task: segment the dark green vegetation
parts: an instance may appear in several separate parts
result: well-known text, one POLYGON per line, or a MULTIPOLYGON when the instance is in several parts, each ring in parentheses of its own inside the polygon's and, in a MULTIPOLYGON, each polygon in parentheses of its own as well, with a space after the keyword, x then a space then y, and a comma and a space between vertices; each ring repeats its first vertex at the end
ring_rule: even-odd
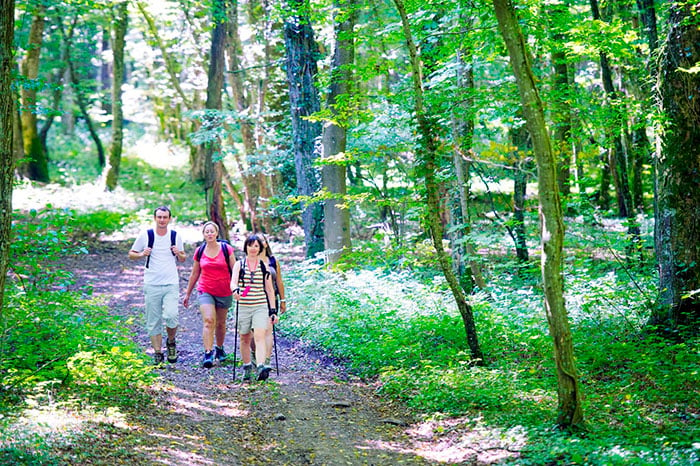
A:
POLYGON ((571 317, 577 358, 586 395, 587 430, 570 437, 551 428, 556 404, 556 387, 550 338, 547 334, 538 272, 501 254, 509 246, 492 240, 496 234, 491 225, 481 224, 474 240, 483 248, 490 293, 481 292, 472 297, 480 338, 489 363, 483 368, 471 367, 460 320, 443 279, 437 274, 428 252, 419 245, 402 253, 372 243, 361 246, 354 265, 339 276, 309 265, 287 275, 295 309, 304 309, 285 318, 283 328, 330 351, 347 362, 354 371, 368 377, 378 377, 381 393, 399 399, 427 418, 463 417, 465 424, 498 427, 528 439, 521 464, 690 464, 698 459, 697 439, 700 434, 700 364, 697 339, 682 344, 662 339, 644 331, 655 281, 648 250, 642 264, 623 264, 617 258, 624 248, 621 232, 572 219, 568 224, 566 251, 567 304, 571 317))
MULTIPOLYGON (((300 244, 299 226, 305 231, 307 257, 324 248, 329 267, 318 257, 303 264, 285 264, 292 310, 281 327, 344 360, 358 375, 377 382, 380 391, 446 430, 450 422, 514 439, 523 464, 684 464, 698 461, 698 325, 700 321, 699 142, 700 47, 697 9, 693 2, 639 0, 362 2, 338 0, 271 2, 208 0, 131 3, 128 26, 114 14, 125 5, 117 2, 18 2, 16 15, 4 1, 0 24, 14 23, 15 39, 4 35, 2 85, 13 85, 14 107, 4 97, 0 115, 15 127, 0 134, 3 202, 9 203, 12 176, 21 177, 20 196, 33 189, 40 201, 14 212, 10 239, 10 207, 0 211, 0 277, 8 279, 0 315, 0 371, 3 414, 13 428, 3 432, 3 460, 51 463, 47 439, 31 430, 19 436, 16 414, 56 402, 100 409, 133 409, 152 380, 144 359, 124 330, 132 325, 113 316, 63 267, 105 233, 131 234, 150 220, 154 205, 169 204, 181 226, 215 219, 226 237, 236 222, 300 244), (320 128, 331 121, 343 128, 342 144, 317 159, 320 128), (350 225, 320 218, 320 205, 342 200, 350 225), (332 61, 328 51, 340 40, 354 41, 354 60, 332 61), (346 91, 319 105, 350 62, 346 91), (111 180, 109 202, 96 203, 111 172, 105 148, 120 170, 111 180), (72 199, 67 210, 47 181, 60 184, 72 199), (339 186, 321 178, 321 167, 341 173, 339 186), (358 27, 339 35, 332 30, 346 19, 358 27), (112 40, 127 27, 128 41, 112 40), (564 212, 567 233, 556 227, 564 212)), ((81 451, 75 461, 91 459, 92 451, 81 451)))
MULTIPOLYGON (((501 431, 506 438, 525 438, 522 464, 691 464, 697 458, 700 408, 700 364, 697 339, 680 344, 661 339, 645 331, 655 279, 650 248, 643 248, 638 262, 621 262, 626 242, 619 222, 597 217, 592 212, 567 222, 566 263, 567 297, 582 380, 586 391, 587 431, 570 436, 553 429, 556 389, 550 342, 543 313, 537 263, 523 264, 514 260, 509 239, 498 224, 480 221, 471 234, 479 248, 490 289, 471 296, 487 363, 486 367, 471 367, 460 319, 445 283, 435 266, 426 237, 397 248, 378 235, 356 245, 353 253, 332 273, 316 262, 285 264, 290 310, 279 329, 327 350, 347 363, 353 372, 369 379, 377 378, 380 393, 404 402, 416 415, 438 420, 456 417, 464 425, 501 431)), ((115 210, 84 213, 53 208, 15 214, 13 252, 14 266, 3 316, 0 367, 3 374, 2 409, 7 421, 23 407, 41 406, 47 399, 97 406, 122 406, 125 410, 145 401, 142 388, 153 380, 144 355, 129 341, 125 323, 114 317, 90 297, 90 289, 74 289, 72 277, 61 270, 61 257, 68 251, 79 255, 95 240, 94 233, 119 230, 137 219, 131 213, 115 210)), ((41 464, 42 436, 27 432, 25 438, 3 439, 5 460, 35 452, 35 464, 41 464)), ((176 182, 178 169, 156 170, 143 161, 126 159, 125 170, 138 170, 142 179, 163 179, 165 185, 176 182)), ((169 193, 162 188, 140 191, 135 183, 132 194, 156 202, 171 196, 173 205, 194 206, 189 193, 169 193)), ((528 210, 527 224, 535 222, 535 212, 528 210)), ((648 226, 642 229, 646 245, 651 233, 648 226)))

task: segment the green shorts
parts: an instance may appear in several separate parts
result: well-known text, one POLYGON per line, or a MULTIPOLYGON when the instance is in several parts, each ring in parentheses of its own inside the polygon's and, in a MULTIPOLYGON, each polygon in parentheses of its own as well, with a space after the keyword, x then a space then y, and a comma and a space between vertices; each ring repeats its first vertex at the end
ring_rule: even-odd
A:
POLYGON ((268 308, 266 304, 249 306, 245 305, 239 305, 238 314, 238 324, 239 332, 243 335, 250 333, 252 329, 267 329, 270 323, 268 312, 268 308))

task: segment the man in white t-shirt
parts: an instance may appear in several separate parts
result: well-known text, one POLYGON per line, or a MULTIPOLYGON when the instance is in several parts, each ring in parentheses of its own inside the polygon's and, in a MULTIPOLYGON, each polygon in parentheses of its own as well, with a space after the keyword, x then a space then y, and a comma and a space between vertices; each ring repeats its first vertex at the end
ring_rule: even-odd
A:
POLYGON ((155 352, 154 361, 156 365, 163 363, 164 357, 162 350, 162 327, 165 322, 167 336, 166 346, 168 362, 173 363, 177 362, 176 336, 179 319, 178 307, 179 303, 179 277, 177 267, 177 261, 184 262, 186 257, 181 236, 168 228, 171 218, 170 208, 162 206, 155 209, 154 214, 156 228, 143 231, 136 239, 128 255, 130 259, 134 260, 146 257, 146 262, 144 276, 144 284, 146 328, 155 352))

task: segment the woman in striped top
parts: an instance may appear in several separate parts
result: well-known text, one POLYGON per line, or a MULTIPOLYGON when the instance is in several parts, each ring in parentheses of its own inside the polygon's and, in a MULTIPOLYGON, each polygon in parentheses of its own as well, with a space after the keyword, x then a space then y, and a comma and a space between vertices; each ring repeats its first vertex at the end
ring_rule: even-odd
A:
MULTIPOLYGON (((270 274, 265 265, 260 259, 260 254, 264 246, 263 240, 257 235, 253 234, 247 238, 244 244, 244 258, 236 263, 233 270, 231 284, 234 299, 238 301, 238 320, 237 324, 241 335, 240 348, 244 372, 244 380, 248 381, 252 379, 254 368, 251 362, 251 339, 256 341, 256 361, 266 361, 266 343, 265 339, 266 329, 278 321, 274 290, 270 274)), ((257 367, 257 380, 266 380, 269 376, 271 366, 263 364, 257 367)))

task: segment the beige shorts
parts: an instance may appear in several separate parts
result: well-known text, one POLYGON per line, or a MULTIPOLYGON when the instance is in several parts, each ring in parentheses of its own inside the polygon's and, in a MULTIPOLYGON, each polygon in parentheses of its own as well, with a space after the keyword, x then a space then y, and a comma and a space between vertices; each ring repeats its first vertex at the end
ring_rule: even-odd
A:
POLYGON ((243 305, 239 305, 238 314, 238 326, 240 334, 243 335, 250 333, 252 329, 267 329, 269 322, 268 308, 266 304, 259 305, 249 306, 243 305))

